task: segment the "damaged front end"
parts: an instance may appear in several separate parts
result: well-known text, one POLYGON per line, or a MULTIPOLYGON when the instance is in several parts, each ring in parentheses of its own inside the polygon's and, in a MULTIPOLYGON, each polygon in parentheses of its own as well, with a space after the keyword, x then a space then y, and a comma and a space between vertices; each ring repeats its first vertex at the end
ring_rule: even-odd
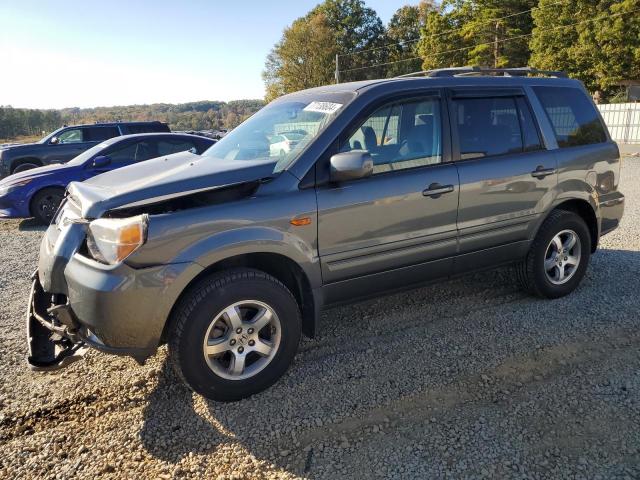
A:
POLYGON ((60 369, 83 357, 87 350, 86 344, 79 334, 79 324, 73 319, 68 305, 61 303, 54 303, 56 296, 60 302, 62 295, 47 295, 41 285, 36 271, 32 277, 33 281, 30 293, 27 315, 27 336, 29 352, 27 363, 33 371, 47 371, 60 369))

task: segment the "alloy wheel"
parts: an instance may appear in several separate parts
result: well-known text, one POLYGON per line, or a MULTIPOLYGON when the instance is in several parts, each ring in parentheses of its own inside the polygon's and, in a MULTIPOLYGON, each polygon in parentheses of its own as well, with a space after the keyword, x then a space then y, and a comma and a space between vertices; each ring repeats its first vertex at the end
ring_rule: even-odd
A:
POLYGON ((579 236, 572 230, 563 230, 554 236, 548 245, 545 255, 544 268, 547 279, 552 283, 556 285, 562 285, 569 281, 575 274, 579 266, 581 257, 581 242, 579 236))
POLYGON ((213 319, 206 332, 203 344, 203 353, 205 360, 209 367, 216 375, 229 380, 243 380, 256 375, 271 363, 279 348, 281 337, 281 326, 277 314, 268 304, 255 300, 244 300, 230 305, 217 314, 213 319))

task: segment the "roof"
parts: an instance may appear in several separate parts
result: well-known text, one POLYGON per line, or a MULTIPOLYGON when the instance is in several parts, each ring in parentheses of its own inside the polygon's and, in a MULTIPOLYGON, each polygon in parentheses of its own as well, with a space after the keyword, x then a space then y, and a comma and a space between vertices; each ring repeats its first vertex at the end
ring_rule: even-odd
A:
POLYGON ((110 145, 126 140, 134 138, 155 137, 183 137, 198 139, 211 140, 213 143, 213 139, 207 137, 189 134, 182 133, 168 132, 148 132, 144 133, 141 133, 122 135, 110 138, 102 142, 110 145))
POLYGON ((126 121, 104 122, 97 122, 89 124, 81 124, 65 125, 60 128, 75 127, 85 127, 106 126, 129 125, 136 125, 159 124, 165 123, 157 120, 153 121, 126 121))
POLYGON ((304 90, 287 95, 282 98, 299 95, 332 93, 362 93, 369 90, 388 87, 394 90, 400 90, 404 87, 426 87, 485 86, 514 87, 518 86, 547 84, 573 86, 581 83, 577 80, 570 79, 562 72, 540 71, 526 67, 521 69, 481 69, 477 67, 460 67, 453 69, 442 69, 416 73, 405 76, 328 85, 304 90), (541 74, 547 76, 528 76, 531 75, 541 74), (505 73, 505 75, 494 75, 497 73, 505 73))

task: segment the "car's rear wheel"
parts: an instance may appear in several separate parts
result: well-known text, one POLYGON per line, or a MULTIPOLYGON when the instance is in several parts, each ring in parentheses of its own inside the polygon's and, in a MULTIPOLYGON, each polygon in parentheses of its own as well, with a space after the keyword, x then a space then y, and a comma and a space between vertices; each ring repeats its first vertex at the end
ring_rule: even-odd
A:
POLYGON ((49 224, 58 208, 64 197, 64 190, 60 188, 45 188, 35 194, 31 202, 31 213, 40 224, 49 224))
POLYGON ((202 280, 190 290, 175 309, 168 341, 171 359, 178 374, 196 392, 210 399, 222 401, 235 401, 262 391, 277 381, 287 369, 297 350, 301 332, 301 323, 298 305, 290 291, 275 278, 261 271, 249 269, 236 269, 215 274, 202 280))
POLYGON ((590 257, 591 249, 591 239, 589 230, 584 220, 578 215, 570 211, 558 210, 551 213, 541 226, 531 246, 526 259, 516 266, 519 280, 524 289, 535 295, 546 298, 558 298, 569 294, 578 286, 586 271, 590 257))

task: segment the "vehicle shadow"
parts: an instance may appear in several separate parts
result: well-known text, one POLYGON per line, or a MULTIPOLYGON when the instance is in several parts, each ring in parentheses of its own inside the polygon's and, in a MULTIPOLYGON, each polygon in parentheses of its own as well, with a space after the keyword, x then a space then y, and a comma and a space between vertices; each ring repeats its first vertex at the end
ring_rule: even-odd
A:
POLYGON ((28 218, 20 221, 18 228, 21 231, 38 231, 45 232, 48 226, 40 224, 35 218, 28 218))
POLYGON ((267 391, 236 403, 221 403, 205 400, 185 388, 165 360, 160 380, 145 409, 141 439, 146 450, 157 458, 175 465, 190 454, 208 454, 208 462, 225 459, 223 444, 233 443, 260 460, 296 475, 308 475, 314 449, 328 438, 331 443, 343 441, 338 427, 347 417, 352 424, 396 400, 435 388, 445 388, 458 378, 473 378, 517 354, 527 355, 543 345, 555 345, 567 331, 580 335, 600 334, 637 310, 636 292, 639 284, 634 272, 640 271, 640 251, 602 250, 593 259, 582 285, 568 298, 550 301, 529 297, 517 288, 511 268, 491 270, 374 300, 329 310, 322 315, 320 337, 304 340, 293 366, 283 378, 267 391), (353 338, 353 320, 358 322, 358 341, 353 338), (622 269, 627 277, 611 281, 622 269), (407 351, 413 352, 412 361, 408 361, 407 351), (605 308, 615 303, 616 311, 605 308))

